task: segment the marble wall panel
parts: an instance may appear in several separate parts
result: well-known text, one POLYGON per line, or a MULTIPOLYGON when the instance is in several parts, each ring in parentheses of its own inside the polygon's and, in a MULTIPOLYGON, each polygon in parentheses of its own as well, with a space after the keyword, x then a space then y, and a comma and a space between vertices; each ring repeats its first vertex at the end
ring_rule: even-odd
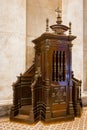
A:
POLYGON ((84 76, 83 74, 84 87, 84 91, 87 91, 87 1, 85 0, 83 2, 83 8, 84 6, 83 11, 83 39, 84 43, 83 50, 83 58, 84 56, 83 63, 83 70, 84 76))
POLYGON ((33 64, 35 56, 34 44, 31 42, 35 37, 28 36, 27 38, 27 42, 28 44, 26 46, 26 55, 27 53, 26 58, 26 64, 27 66, 26 67, 27 69, 33 64))
POLYGON ((25 48, 24 50, 25 46, 25 39, 24 35, 21 35, 17 34, 19 35, 12 33, 7 33, 9 34, 2 33, 4 34, 0 34, 0 35, 2 38, 0 46, 0 70, 1 68, 0 75, 0 99, 4 99, 6 100, 12 98, 12 86, 11 88, 12 82, 16 81, 16 76, 20 74, 22 72, 24 72, 25 68, 25 48))
POLYGON ((64 11, 63 12, 64 23, 68 25, 69 22, 72 22, 72 35, 74 35, 78 37, 71 43, 73 43, 72 54, 72 66, 75 76, 76 77, 81 80, 82 80, 82 91, 83 89, 83 0, 76 0, 70 1, 72 0, 65 0, 67 1, 62 0, 63 4, 62 6, 64 11))
POLYGON ((16 81, 16 76, 20 74, 20 73, 25 71, 26 51, 25 53, 26 49, 26 1, 24 0, 2 0, 4 1, 0 1, 0 36, 0 104, 7 104, 11 103, 13 97, 12 84, 12 83, 16 81))

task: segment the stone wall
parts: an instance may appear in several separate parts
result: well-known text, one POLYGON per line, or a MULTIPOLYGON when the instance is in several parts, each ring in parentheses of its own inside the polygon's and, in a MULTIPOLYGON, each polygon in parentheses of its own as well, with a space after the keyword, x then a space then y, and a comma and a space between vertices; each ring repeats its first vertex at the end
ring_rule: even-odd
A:
POLYGON ((87 91, 87 0, 84 0, 83 3, 83 8, 84 6, 83 11, 83 31, 84 29, 83 34, 84 37, 83 38, 84 43, 83 50, 84 54, 83 55, 83 75, 84 73, 83 77, 84 81, 83 79, 84 82, 83 87, 84 85, 84 90, 87 91))
POLYGON ((74 1, 68 0, 62 0, 63 4, 62 2, 63 6, 63 18, 64 24, 67 24, 68 26, 68 22, 72 22, 72 35, 73 35, 77 36, 76 40, 73 41, 72 56, 72 68, 74 72, 75 76, 76 77, 81 80, 82 80, 82 92, 83 90, 83 0, 72 0, 74 1))
POLYGON ((14 81, 16 81, 16 76, 20 74, 20 72, 24 72, 25 68, 25 52, 26 30, 26 1, 24 0, 1 0, 0 3, 0 104, 7 104, 11 102, 12 100, 13 95, 12 94, 12 86, 11 86, 14 81))

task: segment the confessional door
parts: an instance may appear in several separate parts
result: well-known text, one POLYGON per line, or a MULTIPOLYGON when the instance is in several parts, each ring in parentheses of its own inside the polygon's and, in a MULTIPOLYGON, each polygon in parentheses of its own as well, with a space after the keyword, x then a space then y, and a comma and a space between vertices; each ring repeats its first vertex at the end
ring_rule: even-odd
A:
POLYGON ((69 66, 68 67, 69 63, 69 59, 68 61, 69 57, 68 57, 69 55, 67 49, 68 49, 66 45, 64 46, 66 47, 60 45, 58 46, 59 45, 55 46, 54 48, 54 46, 50 48, 50 54, 49 52, 50 59, 49 57, 50 63, 50 73, 51 89, 51 98, 50 102, 51 106, 51 115, 54 119, 55 118, 63 116, 66 116, 68 112, 68 96, 69 90, 68 86, 69 66))

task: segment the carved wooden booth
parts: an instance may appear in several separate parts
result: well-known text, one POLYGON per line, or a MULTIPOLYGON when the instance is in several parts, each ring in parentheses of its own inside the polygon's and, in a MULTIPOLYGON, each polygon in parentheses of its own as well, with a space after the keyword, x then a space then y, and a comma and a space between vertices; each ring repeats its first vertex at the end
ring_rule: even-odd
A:
POLYGON ((74 119, 74 117, 82 115, 81 114, 82 105, 81 96, 81 81, 75 78, 72 72, 72 42, 76 37, 71 34, 71 23, 69 23, 69 27, 62 25, 62 21, 60 16, 59 9, 58 12, 57 23, 49 27, 54 31, 51 33, 49 32, 48 23, 48 18, 46 22, 47 23, 46 28, 46 32, 32 42, 35 44, 35 59, 33 64, 25 73, 20 75, 17 80, 13 85, 13 105, 11 109, 10 115, 10 119, 12 120, 23 121, 30 123, 32 123, 36 121, 42 120, 46 122, 62 120, 69 119, 74 119), (69 31, 69 35, 64 34, 68 29, 69 31))

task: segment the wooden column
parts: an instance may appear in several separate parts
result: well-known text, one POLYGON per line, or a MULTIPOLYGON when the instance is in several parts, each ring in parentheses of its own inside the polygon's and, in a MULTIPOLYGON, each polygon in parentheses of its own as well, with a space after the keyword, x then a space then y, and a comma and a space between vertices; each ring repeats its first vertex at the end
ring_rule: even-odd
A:
POLYGON ((54 79, 55 83, 57 79, 56 76, 56 67, 57 69, 56 60, 56 52, 55 50, 53 56, 54 54, 54 79))
POLYGON ((72 96, 72 45, 73 44, 69 43, 69 81, 68 86, 69 84, 68 88, 69 86, 69 113, 70 115, 74 115, 74 111, 72 98, 73 94, 72 96))
POLYGON ((38 80, 38 76, 39 76, 37 71, 36 70, 34 80, 32 84, 31 85, 32 98, 32 106, 30 114, 30 120, 32 124, 35 120, 34 114, 34 110, 35 104, 34 106, 35 98, 35 89, 34 88, 38 80))
POLYGON ((51 117, 50 108, 50 100, 49 96, 50 86, 49 71, 49 41, 47 38, 46 42, 45 51, 45 86, 46 100, 46 114, 45 118, 48 119, 51 117))

